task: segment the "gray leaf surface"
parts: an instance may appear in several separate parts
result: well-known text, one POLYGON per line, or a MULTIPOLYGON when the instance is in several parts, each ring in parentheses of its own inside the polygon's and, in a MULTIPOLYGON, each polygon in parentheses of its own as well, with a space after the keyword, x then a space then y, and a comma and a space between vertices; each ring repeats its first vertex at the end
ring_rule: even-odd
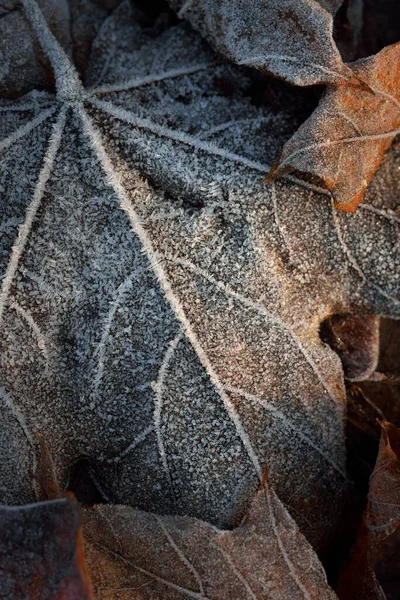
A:
POLYGON ((187 19, 211 44, 220 53, 239 64, 244 64, 272 74, 293 84, 303 86, 318 84, 354 84, 356 80, 350 68, 343 63, 338 49, 333 38, 333 17, 343 0, 219 0, 168 0, 171 6, 181 18, 187 19))
MULTIPOLYGON (((1 384, 16 425, 1 432, 4 448, 20 427, 20 461, 35 460, 34 432, 40 430, 51 450, 61 483, 66 485, 71 464, 82 456, 90 459, 95 482, 108 500, 158 512, 187 514, 224 527, 240 521, 266 465, 275 490, 314 545, 325 542, 341 506, 341 493, 346 486, 343 427, 345 395, 340 359, 319 338, 320 323, 331 314, 352 312, 399 316, 398 219, 391 191, 400 156, 395 148, 374 181, 365 206, 354 217, 333 212, 330 199, 310 186, 284 181, 266 186, 260 181, 285 132, 285 116, 250 103, 246 70, 221 62, 196 34, 183 24, 149 39, 133 21, 129 3, 123 3, 103 26, 96 41, 84 89, 71 63, 47 28, 34 0, 23 0, 27 16, 55 72, 57 95, 32 93, 14 102, 1 103, 1 257, 3 274, 0 300, 1 340, 1 384), (226 81, 234 91, 226 95, 226 81)), ((0 481, 4 502, 19 503, 31 492, 25 472, 4 461, 0 481)))

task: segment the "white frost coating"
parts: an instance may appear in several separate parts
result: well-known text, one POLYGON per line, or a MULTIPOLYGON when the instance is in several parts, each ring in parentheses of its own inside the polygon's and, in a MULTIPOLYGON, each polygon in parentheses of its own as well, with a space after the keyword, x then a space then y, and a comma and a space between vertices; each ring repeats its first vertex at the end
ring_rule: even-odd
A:
POLYGON ((358 206, 358 210, 364 210, 369 211, 378 215, 388 220, 393 221, 400 224, 400 217, 399 217, 394 213, 390 213, 392 212, 382 210, 375 207, 367 204, 366 203, 362 203, 358 206))
POLYGON ((57 95, 58 99, 62 101, 73 102, 79 99, 85 94, 77 72, 75 68, 59 43, 48 27, 42 13, 35 0, 21 0, 24 10, 29 21, 36 34, 38 40, 44 52, 49 59, 53 68, 56 82, 57 95))
POLYGON ((26 322, 34 333, 37 343, 39 349, 48 363, 49 356, 47 350, 45 337, 43 333, 30 312, 25 309, 16 302, 12 302, 10 305, 10 309, 14 309, 26 322))
POLYGON ((179 343, 183 338, 184 332, 180 331, 170 344, 166 352, 160 368, 157 380, 154 387, 155 394, 154 419, 154 428, 156 432, 158 447, 164 470, 170 486, 173 491, 173 484, 171 475, 169 469, 168 462, 161 430, 161 415, 163 399, 163 390, 166 373, 171 360, 179 343))
POLYGON ((111 462, 116 463, 121 461, 125 456, 131 452, 142 442, 151 434, 156 430, 152 424, 140 433, 140 434, 136 436, 132 443, 120 454, 115 458, 113 459, 109 459, 105 462, 111 462))
POLYGON ((183 4, 181 8, 179 10, 177 14, 179 18, 183 18, 185 14, 195 2, 197 0, 186 0, 183 4))
POLYGON ((155 514, 154 517, 158 525, 164 534, 167 539, 169 543, 176 553, 180 559, 185 565, 188 569, 193 575, 199 587, 200 594, 204 595, 204 591, 203 584, 201 578, 199 574, 190 561, 183 552, 177 545, 172 536, 164 524, 162 520, 159 516, 155 514))
POLYGON ((178 299, 173 292, 170 284, 153 248, 152 244, 128 198, 118 176, 113 170, 111 163, 103 147, 99 133, 95 129, 83 107, 77 107, 76 109, 82 120, 84 131, 90 140, 108 179, 109 183, 113 188, 120 201, 120 206, 129 216, 134 232, 138 235, 153 270, 175 315, 182 324, 185 335, 191 343, 195 351, 215 388, 222 400, 229 416, 233 422, 257 474, 261 481, 262 475, 262 469, 249 437, 242 424, 239 417, 220 380, 190 324, 178 299))
MULTIPOLYGON (((277 114, 267 106, 253 106, 246 92, 252 77, 249 72, 222 61, 213 69, 159 82, 153 79, 215 58, 192 31, 180 25, 154 39, 132 40, 128 1, 100 33, 89 81, 96 82, 108 57, 113 86, 134 79, 147 87, 114 92, 112 100, 122 110, 150 121, 151 128, 132 126, 85 102, 85 107, 96 123, 109 158, 104 170, 75 117, 69 115, 55 169, 31 231, 8 297, 32 313, 45 332, 55 380, 38 380, 31 333, 14 318, 7 319, 10 335, 5 336, 5 381, 13 381, 13 400, 34 416, 40 430, 47 426, 57 449, 63 447, 66 420, 71 424, 69 448, 98 460, 92 476, 100 490, 109 490, 110 501, 170 513, 173 501, 159 456, 152 417, 155 395, 149 387, 158 376, 165 353, 180 327, 172 310, 175 295, 220 382, 238 414, 262 466, 274 459, 271 484, 285 503, 300 512, 316 537, 325 535, 330 505, 339 508, 343 477, 295 435, 288 435, 282 420, 224 386, 229 383, 262 398, 275 407, 307 437, 343 468, 342 411, 330 401, 320 382, 286 332, 227 292, 237 292, 290 325, 332 388, 341 394, 340 366, 328 350, 317 343, 318 319, 334 306, 370 307, 390 315, 393 305, 360 282, 357 273, 345 261, 324 199, 283 181, 276 185, 276 216, 293 249, 293 258, 285 251, 275 223, 271 186, 259 185, 260 175, 278 152, 282 131, 296 125, 285 112, 277 114), (147 261, 143 247, 147 240, 131 233, 132 219, 136 232, 141 225, 153 245, 147 250, 167 276, 173 290, 169 304, 147 261), (168 255, 185 258, 229 287, 219 289, 182 267, 166 261, 168 255), (104 373, 97 382, 102 411, 89 410, 93 390, 102 339, 115 367, 109 369, 108 354, 102 354, 104 373), (123 298, 124 311, 113 304, 122 281, 137 268, 145 274, 123 298), (303 499, 313 497, 322 511, 308 511, 303 499), (29 343, 12 343, 15 326, 29 343), (310 456, 308 476, 304 481, 301 468, 310 456), (216 143, 201 152, 198 143, 211 140, 216 143), (228 90, 216 78, 232 83, 228 90), (116 197, 106 178, 121 194, 116 197), (117 40, 118 51, 109 53, 117 40)), ((225 527, 233 522, 257 484, 249 459, 221 397, 192 345, 183 341, 166 373, 162 410, 164 442, 177 495, 176 512, 192 515, 225 527)), ((383 288, 394 294, 395 277, 390 262, 397 231, 373 216, 362 219, 361 234, 347 222, 342 234, 349 247, 370 279, 377 277, 383 288)), ((48 140, 42 135, 31 134, 36 154, 21 154, 21 169, 12 161, 16 148, 7 154, 1 184, 21 192, 21 202, 6 202, 4 256, 12 257, 13 219, 21 223, 32 195, 26 188, 36 183, 48 140)), ((5 123, 5 136, 31 116, 11 111, 5 123)), ((385 207, 393 169, 388 169, 388 185, 380 185, 373 205, 385 207)), ((281 531, 281 512, 273 494, 271 499, 286 550, 295 563, 292 544, 281 531)), ((276 542, 267 516, 266 521, 276 557, 276 542)), ((330 195, 324 190, 300 181, 302 187, 330 195)), ((59 471, 65 469, 64 454, 60 452, 59 471)))
POLYGON ((34 447, 34 439, 27 426, 26 421, 20 409, 16 406, 11 397, 6 391, 3 387, 0 387, 0 396, 15 418, 19 424, 26 438, 31 446, 34 447))
MULTIPOLYGON (((223 123, 219 124, 212 128, 199 134, 199 139, 203 139, 214 135, 228 129, 232 127, 237 127, 238 124, 261 123, 262 122, 266 124, 271 120, 271 115, 262 119, 258 118, 247 118, 231 120, 223 123)), ((269 168, 266 164, 265 169, 269 168)))
POLYGON ((192 136, 181 131, 177 131, 155 123, 148 119, 138 117, 132 113, 116 106, 109 102, 99 100, 90 98, 90 102, 96 107, 110 115, 116 118, 139 128, 143 128, 156 134, 188 145, 196 149, 231 160, 266 174, 268 167, 264 164, 252 161, 242 156, 227 151, 210 142, 201 141, 199 138, 192 136))
POLYGON ((30 132, 41 124, 47 119, 51 117, 56 111, 56 106, 51 108, 43 111, 30 121, 14 131, 11 135, 4 139, 0 140, 0 152, 3 151, 14 144, 14 143, 28 135, 30 132))
POLYGON ((229 285, 223 283, 217 280, 206 271, 185 259, 167 257, 168 261, 184 266, 207 280, 218 288, 222 290, 228 295, 256 311, 267 319, 281 327, 293 340, 326 390, 335 406, 337 402, 336 395, 322 375, 315 362, 306 350, 296 334, 291 328, 278 317, 271 314, 263 305, 253 301, 249 298, 231 289, 229 285))
POLYGON ((332 214, 334 225, 335 230, 343 252, 345 256, 350 264, 359 275, 363 282, 373 287, 381 294, 393 302, 397 305, 400 305, 400 300, 388 293, 375 283, 367 278, 357 261, 352 254, 342 235, 341 229, 339 221, 339 216, 332 200, 331 206, 332 210, 332 214))
POLYGON ((293 424, 282 412, 270 403, 261 398, 249 393, 244 390, 229 385, 225 385, 226 390, 243 397, 252 402, 260 405, 268 411, 274 414, 284 425, 288 430, 292 432, 312 448, 346 480, 347 480, 347 476, 344 470, 332 460, 330 456, 307 436, 302 433, 300 429, 293 424))
MULTIPOLYGON (((261 68, 263 67, 266 61, 274 61, 291 62, 296 63, 301 67, 302 61, 300 58, 286 55, 270 54, 264 54, 266 55, 252 56, 248 56, 236 62, 241 65, 250 66, 261 68)), ((314 69, 321 71, 323 73, 336 78, 342 79, 346 82, 349 78, 339 72, 328 69, 322 65, 309 61, 308 65, 314 69)))
POLYGON ((278 205, 276 191, 276 187, 274 181, 271 184, 271 191, 273 203, 274 211, 274 218, 280 235, 286 247, 289 252, 289 254, 293 254, 293 249, 289 239, 284 230, 281 224, 279 216, 278 205))
POLYGON ((157 74, 153 74, 145 77, 137 78, 133 78, 124 82, 119 82, 115 84, 108 84, 90 89, 91 94, 102 94, 120 91, 124 91, 137 88, 154 83, 163 81, 163 80, 176 78, 191 74, 211 68, 216 65, 212 63, 199 63, 201 64, 191 66, 186 68, 173 69, 157 74))
POLYGON ((320 3, 313 0, 269 0, 254 0, 246 2, 239 0, 190 0, 182 3, 178 0, 168 0, 174 9, 178 11, 178 16, 186 18, 211 44, 218 51, 236 63, 254 66, 265 72, 267 70, 291 83, 302 85, 310 85, 320 83, 342 83, 354 78, 350 69, 343 63, 333 38, 333 17, 320 3))
MULTIPOLYGON (((289 557, 287 553, 281 536, 277 525, 275 516, 271 500, 271 492, 267 484, 264 488, 266 498, 268 506, 268 509, 271 521, 271 525, 277 540, 278 545, 285 562, 293 579, 297 585, 304 595, 305 600, 313 600, 308 591, 303 584, 297 575, 295 567, 289 557)), ((293 520, 288 512, 287 518, 294 524, 293 520)))
POLYGON ((66 117, 66 109, 62 109, 56 123, 54 124, 52 133, 50 137, 48 149, 44 158, 44 165, 40 173, 34 192, 32 201, 27 210, 25 222, 20 228, 3 281, 0 296, 0 325, 1 325, 4 311, 8 298, 12 282, 31 230, 33 223, 42 200, 46 185, 51 174, 57 152, 59 148, 66 117))
POLYGON ((336 140, 332 140, 324 142, 320 142, 303 147, 289 154, 285 159, 280 162, 279 168, 285 167, 283 166, 289 163, 294 156, 308 152, 310 150, 322 148, 331 146, 340 145, 344 143, 350 143, 364 141, 376 140, 383 139, 392 138, 399 134, 400 134, 400 129, 396 129, 386 133, 380 134, 368 135, 364 135, 353 137, 343 138, 336 140))
POLYGON ((178 585, 173 583, 168 580, 158 576, 150 571, 140 567, 127 559, 120 554, 112 550, 93 540, 90 540, 92 544, 102 549, 106 554, 110 554, 132 567, 138 571, 176 591, 182 594, 187 597, 191 598, 195 600, 213 600, 213 599, 188 589, 182 587, 178 585))
POLYGON ((106 346, 107 342, 115 315, 121 303, 124 294, 128 291, 131 286, 136 273, 132 273, 121 284, 116 291, 114 300, 110 303, 110 307, 107 315, 104 321, 101 338, 99 343, 95 351, 95 355, 98 357, 97 369, 94 381, 94 392, 96 399, 103 375, 104 369, 104 361, 106 350, 106 346))
POLYGON ((238 569, 229 553, 220 545, 211 542, 215 549, 216 549, 222 554, 224 558, 231 568, 232 571, 237 578, 242 584, 245 588, 248 593, 251 600, 258 600, 257 596, 255 595, 248 582, 243 576, 238 569))
MULTIPOLYGON (((120 201, 120 206, 129 216, 134 231, 141 241, 144 250, 171 307, 183 327, 183 332, 191 344, 220 397, 229 416, 233 423, 260 481, 262 480, 263 471, 257 455, 253 447, 249 436, 244 428, 237 412, 225 389, 200 343, 178 299, 173 292, 170 284, 153 248, 152 244, 128 198, 118 176, 115 172, 102 144, 100 136, 82 107, 77 107, 76 109, 81 118, 85 134, 87 135, 111 185, 120 201)), ((269 492, 266 488, 266 495, 269 506, 271 519, 271 525, 283 558, 288 567, 290 574, 307 600, 311 600, 307 591, 298 577, 293 564, 287 554, 278 529, 270 501, 269 492)))

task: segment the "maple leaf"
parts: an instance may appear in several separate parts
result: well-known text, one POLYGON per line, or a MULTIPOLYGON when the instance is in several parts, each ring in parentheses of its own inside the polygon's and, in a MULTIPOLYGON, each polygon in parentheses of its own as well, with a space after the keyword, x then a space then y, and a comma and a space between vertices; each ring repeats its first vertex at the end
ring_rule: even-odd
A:
POLYGON ((384 49, 375 56, 355 62, 350 66, 359 78, 369 85, 370 89, 361 90, 350 87, 329 87, 325 92, 316 110, 285 145, 278 163, 271 171, 271 176, 278 176, 291 170, 310 174, 322 181, 331 192, 337 207, 349 212, 355 211, 380 164, 383 156, 396 135, 400 133, 400 42, 384 49))
POLYGON ((390 196, 399 158, 394 149, 368 204, 353 218, 333 212, 329 198, 312 185, 284 181, 265 186, 260 181, 265 155, 274 156, 286 122, 266 107, 254 107, 248 97, 249 71, 221 62, 185 24, 170 29, 158 38, 149 38, 132 19, 130 4, 125 1, 103 26, 94 45, 84 89, 73 66, 49 30, 34 0, 23 0, 25 12, 55 73, 57 96, 35 92, 14 102, 2 101, 2 261, 4 271, 0 300, 3 400, 7 422, 0 445, 4 467, 1 475, 4 501, 14 503, 31 492, 27 468, 37 454, 31 431, 43 431, 54 459, 57 478, 65 487, 72 462, 84 456, 91 461, 91 473, 106 500, 164 513, 189 514, 223 527, 240 521, 268 463, 271 485, 316 547, 326 543, 340 513, 342 491, 346 486, 343 431, 345 393, 340 360, 319 338, 320 323, 335 312, 400 316, 396 200, 390 196), (225 95, 221 81, 229 82, 234 92, 225 95), (12 451, 25 468, 15 470, 12 451), (272 135, 262 137, 267 123, 272 135))
POLYGON ((211 44, 218 51, 238 64, 244 64, 272 74, 289 82, 301 86, 319 84, 353 85, 359 83, 350 68, 344 64, 333 38, 333 15, 342 4, 342 0, 285 0, 281 1, 267 0, 224 0, 217 2, 210 0, 169 0, 170 4, 180 17, 187 19, 211 44))
POLYGON ((374 471, 371 476, 367 507, 364 514, 364 519, 350 557, 349 563, 344 570, 340 584, 338 593, 341 600, 385 600, 386 596, 377 578, 376 571, 379 562, 384 560, 385 556, 389 555, 393 544, 398 554, 400 529, 400 430, 388 422, 384 420, 381 424, 382 430, 379 451, 374 471))
MULTIPOLYGON (((1 54, 0 79, 0 94, 4 96, 13 97, 36 88, 49 90, 54 83, 52 70, 46 56, 41 52, 40 47, 25 15, 20 9, 20 0, 4 0, 0 7, 0 24, 1 54)), ((120 0, 39 0, 39 5, 51 30, 68 55, 73 56, 75 64, 79 71, 83 71, 86 67, 92 41, 104 20, 112 8, 116 7, 120 0)))
POLYGON ((83 563, 82 550, 79 531, 80 519, 77 503, 67 499, 62 499, 17 507, 0 507, 0 586, 2 599, 7 600, 35 600, 42 598, 53 600, 88 600, 92 599, 91 588, 83 563))
MULTIPOLYGON (((1 52, 0 83, 0 94, 11 96, 26 92, 36 87, 46 87, 48 83, 48 63, 45 58, 40 52, 40 48, 23 13, 20 9, 20 4, 18 0, 5 0, 0 7, 0 26, 1 52), (18 77, 14 76, 18 71, 18 77)), ((65 49, 69 48, 71 40, 68 25, 68 8, 66 0, 41 0, 40 5, 54 34, 65 49)))
POLYGON ((156 597, 167 600, 184 597, 200 600, 253 600, 257 598, 292 599, 317 598, 321 600, 333 600, 336 596, 327 584, 325 573, 314 552, 272 489, 265 483, 255 496, 244 521, 239 527, 231 531, 220 530, 203 521, 188 517, 160 516, 123 506, 109 506, 99 505, 83 510, 83 525, 87 561, 94 583, 96 598, 103 600, 107 598, 132 598, 132 592, 137 600, 145 600, 156 597), (286 559, 282 563, 275 561, 281 552, 286 559), (278 537, 273 525, 274 521, 279 532, 278 537))

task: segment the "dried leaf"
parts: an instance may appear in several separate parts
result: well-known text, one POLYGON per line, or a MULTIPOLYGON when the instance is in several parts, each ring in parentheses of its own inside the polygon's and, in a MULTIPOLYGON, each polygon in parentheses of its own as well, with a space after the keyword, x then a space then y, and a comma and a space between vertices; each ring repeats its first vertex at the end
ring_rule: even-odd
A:
POLYGON ((368 378, 375 370, 378 364, 379 352, 379 332, 380 318, 372 316, 358 316, 336 315, 329 318, 324 325, 323 340, 328 343, 337 352, 341 359, 343 365, 345 377, 351 381, 361 381, 368 378))
POLYGON ((92 599, 91 588, 83 561, 82 548, 79 531, 80 516, 76 503, 70 500, 63 499, 16 507, 0 507, 0 581, 1 599, 6 600, 36 600, 40 599, 57 600, 88 600, 92 599))
POLYGON ((63 494, 58 482, 54 462, 49 449, 42 435, 37 433, 35 437, 38 441, 40 449, 39 458, 35 471, 36 495, 39 500, 53 500, 63 497, 63 494))
POLYGON ((102 27, 94 47, 84 89, 72 65, 49 32, 33 0, 23 0, 27 16, 55 71, 57 96, 34 94, 1 105, 2 142, 1 205, 4 212, 1 258, 4 275, 0 299, 2 368, 1 375, 12 430, 1 430, 4 457, 1 481, 5 501, 14 503, 31 489, 28 476, 6 465, 15 435, 19 462, 27 465, 37 454, 31 431, 45 432, 61 487, 66 485, 71 464, 83 457, 91 461, 93 475, 105 499, 161 513, 188 514, 224 527, 240 521, 257 487, 263 469, 268 463, 271 485, 316 546, 326 545, 340 515, 342 492, 347 487, 343 438, 345 390, 339 357, 319 338, 320 323, 334 313, 400 315, 396 202, 391 194, 400 160, 394 148, 371 194, 371 202, 354 217, 333 212, 330 200, 313 187, 284 181, 265 186, 260 181, 265 156, 274 156, 288 119, 249 101, 249 71, 220 61, 184 23, 156 38, 147 36, 133 20, 129 3, 125 2, 102 27))
MULTIPOLYGON (((51 69, 49 74, 49 64, 30 28, 29 23, 20 8, 20 0, 6 0, 1 3, 0 12, 0 38, 1 42, 0 51, 1 62, 0 67, 0 95, 15 96, 37 87, 42 88, 47 88, 51 79, 51 69)), ((69 14, 67 0, 40 0, 39 4, 45 15, 52 31, 67 52, 70 48, 71 41, 69 29, 69 14)))
MULTIPOLYGON (((15 97, 36 88, 41 89, 52 90, 54 83, 53 74, 48 60, 41 50, 36 38, 29 25, 24 13, 20 9, 21 4, 19 0, 3 0, 0 9, 0 38, 1 42, 0 51, 1 62, 0 69, 0 95, 7 97, 15 97)), ((51 30, 68 55, 74 57, 75 65, 80 72, 86 68, 92 42, 100 27, 112 8, 118 5, 121 0, 39 0, 38 3, 44 14, 51 30)))
POLYGON ((383 561, 386 553, 397 551, 397 556, 400 556, 399 536, 400 532, 400 430, 385 420, 382 424, 382 431, 379 452, 374 471, 370 479, 370 487, 368 497, 368 503, 364 516, 364 520, 351 554, 349 563, 343 573, 338 593, 341 600, 385 600, 386 596, 379 582, 375 572, 376 563, 383 561), (397 545, 393 549, 391 542, 397 545))
POLYGON ((297 527, 285 508, 268 484, 256 494, 244 523, 232 531, 220 530, 203 521, 187 517, 160 516, 123 506, 109 506, 99 505, 83 511, 85 546, 88 563, 98 600, 114 599, 123 600, 176 599, 184 597, 200 600, 253 600, 257 598, 276 600, 315 598, 319 600, 333 600, 336 596, 327 584, 325 573, 316 555, 297 527))
POLYGON ((332 16, 342 4, 342 0, 273 0, 222 0, 218 2, 211 0, 169 0, 170 5, 178 12, 178 16, 187 19, 211 44, 217 51, 237 63, 247 65, 269 73, 297 85, 306 85, 332 83, 339 85, 357 84, 357 80, 349 67, 344 64, 332 36, 333 22, 332 16))
POLYGON ((272 170, 270 175, 275 177, 294 170, 312 175, 322 181, 331 192, 338 208, 350 212, 355 211, 380 164, 383 156, 394 138, 400 131, 400 42, 384 49, 376 55, 352 64, 352 68, 356 75, 371 87, 364 90, 347 87, 329 87, 325 92, 318 107, 310 117, 284 146, 279 162, 272 170))

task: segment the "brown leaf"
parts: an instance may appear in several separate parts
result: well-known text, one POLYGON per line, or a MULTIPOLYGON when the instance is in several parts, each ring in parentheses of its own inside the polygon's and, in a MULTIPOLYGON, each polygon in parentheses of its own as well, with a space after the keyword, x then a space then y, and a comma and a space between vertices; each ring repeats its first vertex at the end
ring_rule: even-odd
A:
POLYGON ((275 177, 294 170, 312 175, 323 181, 326 187, 331 191, 337 207, 348 212, 355 211, 394 137, 400 132, 400 42, 386 48, 373 57, 352 64, 353 72, 371 88, 362 90, 347 86, 328 88, 323 96, 317 109, 284 146, 278 165, 272 169, 270 176, 275 177))
POLYGON ((55 470, 55 466, 49 449, 43 437, 39 432, 35 436, 39 444, 39 456, 35 471, 35 477, 34 477, 36 485, 35 487, 36 495, 39 500, 54 500, 62 497, 62 491, 59 486, 55 470))
POLYGON ((344 450, 345 391, 339 357, 319 339, 319 324, 331 314, 344 313, 399 315, 396 202, 392 192, 400 159, 393 148, 368 207, 353 218, 332 211, 330 200, 312 189, 285 181, 265 186, 259 184, 265 158, 276 153, 282 129, 293 120, 251 103, 248 93, 253 73, 222 61, 183 23, 154 38, 143 32, 125 1, 102 27, 94 46, 84 88, 74 67, 55 42, 34 1, 24 0, 25 12, 55 70, 57 94, 1 103, 1 202, 5 215, 1 242, 2 286, 0 298, 2 371, 0 397, 7 422, 0 428, 3 499, 15 504, 30 489, 31 431, 45 431, 61 487, 69 487, 71 465, 86 458, 92 480, 106 500, 164 514, 190 515, 225 529, 242 520, 257 486, 260 472, 268 465, 271 484, 311 543, 320 549, 333 537, 347 484, 344 450))
POLYGON ((184 597, 205 600, 305 599, 332 600, 337 597, 327 584, 325 573, 315 554, 270 486, 266 484, 255 496, 245 521, 233 531, 221 530, 203 521, 187 517, 160 516, 123 506, 98 505, 84 511, 84 536, 89 568, 98 600, 145 600, 154 599, 173 600, 184 597))
POLYGON ((352 551, 349 562, 344 571, 341 580, 338 593, 341 600, 384 600, 386 597, 377 577, 376 570, 376 565, 383 562, 387 554, 400 556, 400 546, 398 542, 400 533, 400 430, 387 421, 383 421, 379 452, 374 471, 370 479, 370 488, 368 496, 368 503, 364 516, 363 523, 352 551))
POLYGON ((63 499, 16 507, 0 507, 0 591, 2 600, 88 600, 92 599, 91 586, 84 566, 81 537, 79 531, 80 517, 76 503, 67 499, 63 499))
POLYGON ((223 0, 219 2, 212 0, 169 0, 170 5, 178 12, 178 16, 187 19, 211 44, 216 50, 235 62, 253 67, 300 86, 328 83, 342 84, 355 83, 357 79, 349 67, 344 64, 332 36, 333 22, 333 15, 342 3, 342 0, 287 0, 281 1, 250 0, 246 2, 242 0, 223 0))
MULTIPOLYGON (((368 379, 358 383, 358 386, 369 403, 375 405, 375 420, 377 417, 389 421, 395 425, 400 427, 400 367, 399 363, 400 351, 400 321, 389 319, 381 319, 379 336, 380 338, 380 345, 379 358, 376 370, 368 379), (382 411, 381 417, 376 411, 382 411)), ((378 430, 378 439, 380 433, 378 430)))
POLYGON ((376 368, 379 354, 379 317, 371 316, 334 315, 325 322, 324 332, 324 341, 328 343, 338 354, 341 359, 343 365, 345 377, 352 381, 358 381, 366 379, 371 375, 376 368))

